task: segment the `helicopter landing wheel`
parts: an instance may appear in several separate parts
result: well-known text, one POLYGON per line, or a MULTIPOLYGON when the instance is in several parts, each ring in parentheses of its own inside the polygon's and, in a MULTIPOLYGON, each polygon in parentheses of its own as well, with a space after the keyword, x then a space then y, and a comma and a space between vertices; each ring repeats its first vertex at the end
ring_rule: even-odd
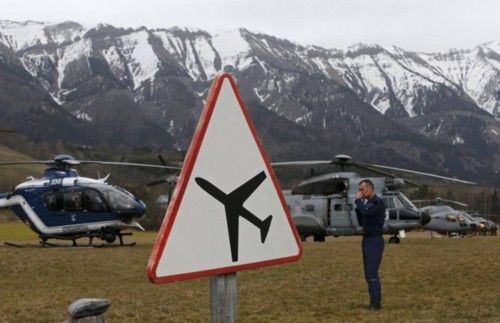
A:
POLYGON ((103 228, 101 236, 101 239, 111 244, 111 243, 115 242, 117 235, 116 231, 112 229, 109 229, 103 228))
POLYGON ((325 242, 325 236, 323 235, 315 235, 313 240, 316 242, 325 242))
POLYGON ((399 244, 400 242, 400 238, 396 236, 391 237, 389 239, 389 243, 392 244, 399 244))

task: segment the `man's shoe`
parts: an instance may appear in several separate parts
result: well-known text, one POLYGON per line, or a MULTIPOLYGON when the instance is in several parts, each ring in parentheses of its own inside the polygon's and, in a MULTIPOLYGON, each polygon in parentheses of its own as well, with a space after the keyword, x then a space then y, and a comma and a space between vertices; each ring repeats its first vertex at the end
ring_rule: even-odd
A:
POLYGON ((380 311, 382 308, 380 304, 372 304, 369 306, 369 310, 372 311, 380 311))

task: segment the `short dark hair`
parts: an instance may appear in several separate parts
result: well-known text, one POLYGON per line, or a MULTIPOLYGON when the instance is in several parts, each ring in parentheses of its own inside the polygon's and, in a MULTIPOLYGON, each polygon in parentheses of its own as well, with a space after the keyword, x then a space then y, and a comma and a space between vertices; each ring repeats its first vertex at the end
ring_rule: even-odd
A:
POLYGON ((360 185, 364 183, 369 186, 373 189, 374 189, 374 185, 372 181, 368 179, 364 179, 360 181, 358 185, 360 185))

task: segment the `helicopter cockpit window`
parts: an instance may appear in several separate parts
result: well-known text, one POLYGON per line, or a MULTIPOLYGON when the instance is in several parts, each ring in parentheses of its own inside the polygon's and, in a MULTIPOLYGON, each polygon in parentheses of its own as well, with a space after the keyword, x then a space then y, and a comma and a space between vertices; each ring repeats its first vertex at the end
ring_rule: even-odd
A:
POLYGON ((387 209, 392 209, 396 208, 394 200, 392 197, 384 197, 383 200, 385 205, 387 209))
POLYGON ((447 221, 454 222, 456 222, 457 219, 455 215, 449 215, 446 217, 447 221))
POLYGON ((83 202, 84 210, 92 212, 96 212, 107 211, 107 208, 106 204, 100 194, 96 191, 92 189, 87 189, 84 191, 83 198, 83 202))
POLYGON ((115 210, 127 210, 134 209, 136 205, 136 201, 130 193, 124 190, 118 188, 116 187, 108 186, 106 187, 99 187, 98 189, 103 195, 106 201, 111 208, 115 210))
POLYGON ((63 208, 63 201, 62 194, 59 192, 51 192, 45 195, 45 201, 47 208, 51 211, 61 211, 63 208))
POLYGON ((82 211, 83 209, 82 196, 82 192, 78 190, 74 190, 76 191, 67 191, 63 193, 64 206, 64 210, 67 211, 82 211))

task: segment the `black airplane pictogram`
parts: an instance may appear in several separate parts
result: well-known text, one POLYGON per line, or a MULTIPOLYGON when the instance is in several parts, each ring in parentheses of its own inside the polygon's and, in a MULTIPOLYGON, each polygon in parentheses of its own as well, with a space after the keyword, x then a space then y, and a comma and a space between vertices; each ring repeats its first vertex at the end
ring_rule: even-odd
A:
POLYGON ((223 204, 225 208, 230 244, 232 260, 235 263, 238 259, 238 245, 239 223, 239 217, 241 216, 260 229, 261 237, 261 242, 264 243, 269 230, 272 218, 270 214, 265 220, 261 220, 256 216, 245 208, 244 209, 243 204, 249 197, 259 186, 266 178, 266 173, 263 171, 258 174, 228 194, 226 194, 208 181, 200 177, 196 177, 195 180, 198 185, 209 194, 223 204))

